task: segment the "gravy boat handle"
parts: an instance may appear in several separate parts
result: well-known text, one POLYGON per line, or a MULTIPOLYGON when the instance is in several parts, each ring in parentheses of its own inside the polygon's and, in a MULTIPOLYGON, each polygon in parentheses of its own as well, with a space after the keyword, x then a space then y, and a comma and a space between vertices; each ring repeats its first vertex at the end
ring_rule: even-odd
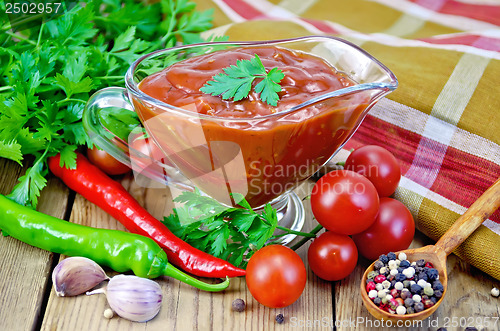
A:
MULTIPOLYGON (((133 170, 135 179, 141 186, 146 187, 170 186, 189 191, 194 191, 194 187, 188 184, 186 180, 175 167, 171 166, 165 158, 160 161, 150 157, 132 147, 131 142, 134 138, 133 134, 128 137, 120 137, 107 128, 100 115, 101 111, 108 108, 118 108, 122 111, 127 111, 134 112, 133 108, 125 88, 115 87, 109 87, 98 91, 91 96, 86 105, 82 117, 83 126, 92 142, 112 156, 120 162, 128 166, 133 170), (154 181, 144 180, 144 176, 154 181)), ((138 121, 137 128, 143 128, 138 121)), ((151 138, 150 143, 154 143, 151 138)))

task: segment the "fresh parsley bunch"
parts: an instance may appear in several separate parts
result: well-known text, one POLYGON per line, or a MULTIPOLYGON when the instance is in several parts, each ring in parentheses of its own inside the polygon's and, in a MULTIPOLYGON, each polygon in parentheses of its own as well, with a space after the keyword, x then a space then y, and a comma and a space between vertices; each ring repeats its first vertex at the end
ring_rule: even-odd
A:
MULTIPOLYGON (((124 75, 130 64, 140 56, 151 51, 181 43, 187 44, 204 41, 199 34, 211 27, 212 11, 197 12, 194 4, 188 0, 164 0, 150 5, 140 1, 94 0, 78 4, 58 18, 26 30, 13 32, 8 23, 1 27, 0 42, 0 156, 14 161, 22 165, 28 155, 31 164, 8 197, 22 204, 36 207, 40 192, 46 184, 47 158, 60 152, 62 161, 68 168, 76 168, 76 149, 80 146, 93 146, 81 123, 82 113, 87 100, 93 92, 104 87, 122 85, 124 75)), ((5 4, 0 3, 1 13, 5 13, 5 4)), ((1 21, 9 22, 4 14, 1 21)))
POLYGON ((288 234, 295 234, 309 239, 315 237, 314 233, 305 233, 291 230, 278 225, 277 211, 270 204, 266 204, 261 213, 255 212, 241 194, 233 193, 233 198, 240 207, 236 208, 224 206, 214 199, 201 194, 197 189, 193 192, 184 191, 173 200, 181 204, 173 210, 172 214, 164 218, 163 223, 177 236, 189 244, 211 255, 224 259, 237 266, 244 267, 251 256, 258 250, 264 246, 273 243, 278 243, 281 237, 288 234))

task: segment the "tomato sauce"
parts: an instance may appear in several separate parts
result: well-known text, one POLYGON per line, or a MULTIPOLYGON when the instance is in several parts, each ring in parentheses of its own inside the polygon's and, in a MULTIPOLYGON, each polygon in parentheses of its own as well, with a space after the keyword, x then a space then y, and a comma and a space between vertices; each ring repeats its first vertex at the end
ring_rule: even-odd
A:
POLYGON ((167 104, 186 110, 194 115, 201 114, 206 116, 192 116, 133 98, 134 107, 146 128, 161 147, 172 163, 201 190, 223 202, 230 204, 229 193, 237 192, 244 195, 252 207, 258 207, 292 189, 319 169, 347 140, 360 122, 368 101, 360 95, 350 94, 335 98, 330 98, 290 112, 289 109, 311 99, 355 84, 348 76, 337 71, 322 59, 309 54, 276 47, 250 47, 225 50, 180 61, 144 79, 138 86, 144 93, 167 104), (256 93, 252 91, 247 98, 237 102, 199 92, 201 87, 224 68, 236 64, 237 60, 254 58, 256 53, 267 70, 278 67, 286 75, 280 83, 282 90, 278 93, 280 98, 276 108, 261 101, 256 93))

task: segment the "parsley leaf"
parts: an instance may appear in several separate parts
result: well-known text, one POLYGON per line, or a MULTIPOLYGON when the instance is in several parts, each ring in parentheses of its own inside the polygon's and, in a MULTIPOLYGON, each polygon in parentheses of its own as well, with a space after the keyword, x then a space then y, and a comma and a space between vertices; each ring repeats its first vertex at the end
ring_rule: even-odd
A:
POLYGON ((22 161, 23 157, 21 150, 21 145, 17 143, 13 142, 7 143, 3 141, 0 141, 0 157, 7 158, 16 162, 20 165, 22 165, 22 161))
POLYGON ((267 243, 277 238, 274 234, 278 221, 276 211, 270 204, 266 205, 262 214, 255 213, 241 194, 233 194, 234 201, 239 201, 241 208, 228 207, 209 197, 203 195, 198 191, 193 192, 183 192, 173 200, 183 205, 174 208, 173 214, 164 218, 163 222, 174 234, 195 247, 217 257, 223 258, 237 266, 244 266, 251 255, 267 243))
POLYGON ((238 101, 248 97, 252 87, 252 84, 256 78, 263 78, 254 88, 255 92, 260 93, 261 100, 275 107, 279 99, 278 92, 282 91, 279 84, 284 77, 283 72, 277 68, 272 68, 268 73, 257 54, 256 53, 254 58, 250 60, 237 60, 236 65, 231 65, 223 69, 224 73, 220 73, 212 77, 213 80, 208 80, 200 90, 201 92, 215 96, 220 96, 225 100, 233 98, 234 101, 238 101))
POLYGON ((44 187, 47 181, 44 176, 43 164, 38 160, 32 167, 28 168, 25 174, 19 178, 19 182, 14 188, 13 190, 7 197, 16 201, 22 201, 26 204, 32 206, 36 206, 38 201, 38 197, 40 194, 40 187, 44 187))

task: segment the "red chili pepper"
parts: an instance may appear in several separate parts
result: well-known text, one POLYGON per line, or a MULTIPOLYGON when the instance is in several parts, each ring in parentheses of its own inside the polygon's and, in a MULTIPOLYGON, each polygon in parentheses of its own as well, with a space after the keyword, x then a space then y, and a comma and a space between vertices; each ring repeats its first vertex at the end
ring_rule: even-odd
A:
POLYGON ((214 257, 191 246, 173 234, 165 225, 155 218, 140 205, 121 184, 109 177, 97 167, 92 164, 81 154, 77 152, 77 165, 75 170, 69 169, 60 164, 60 155, 49 158, 48 165, 53 174, 60 178, 67 186, 98 206, 120 222, 131 232, 150 237, 158 243, 166 252, 169 260, 174 264, 186 271, 201 277, 235 277, 245 275, 245 270, 236 267, 224 260, 214 257))

